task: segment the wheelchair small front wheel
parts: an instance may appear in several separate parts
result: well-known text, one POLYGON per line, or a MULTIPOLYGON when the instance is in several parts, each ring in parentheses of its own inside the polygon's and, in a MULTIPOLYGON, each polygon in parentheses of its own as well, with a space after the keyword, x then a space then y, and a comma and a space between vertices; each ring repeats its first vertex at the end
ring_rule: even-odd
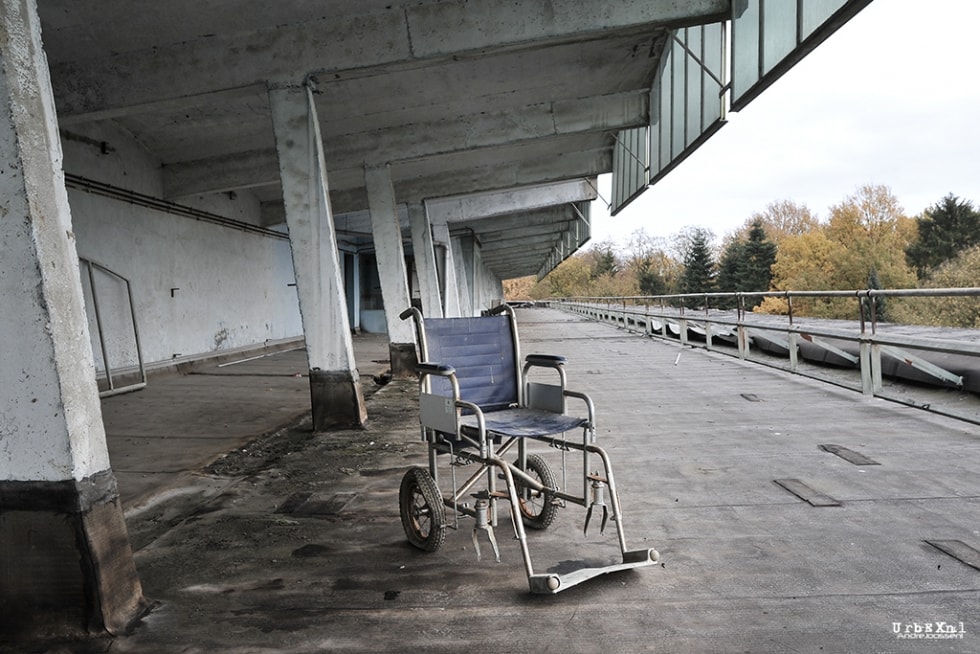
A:
POLYGON ((417 548, 429 552, 434 552, 444 544, 446 528, 445 509, 440 492, 428 469, 421 467, 413 467, 406 472, 401 482, 399 494, 400 515, 403 528, 410 543, 417 548))
MULTIPOLYGON (((520 478, 515 478, 515 483, 518 493, 518 500, 524 525, 529 528, 541 530, 548 528, 553 522, 556 517, 560 506, 549 493, 528 487, 520 478)), ((553 489, 557 487, 556 477, 544 458, 536 454, 527 455, 525 473, 539 481, 546 488, 553 489)))

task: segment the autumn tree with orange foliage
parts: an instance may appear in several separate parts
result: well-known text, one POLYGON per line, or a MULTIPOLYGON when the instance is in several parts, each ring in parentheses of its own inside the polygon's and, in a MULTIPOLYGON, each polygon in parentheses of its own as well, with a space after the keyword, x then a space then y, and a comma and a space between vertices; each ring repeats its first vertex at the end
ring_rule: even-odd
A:
MULTIPOLYGON (((915 286, 916 276, 905 260, 905 250, 916 237, 915 221, 906 216, 897 199, 885 185, 864 185, 841 203, 831 208, 829 222, 815 226, 803 233, 787 236, 779 241, 779 249, 773 268, 773 289, 778 290, 847 290, 867 288, 873 270, 883 288, 909 288, 915 286)), ((856 305, 852 300, 841 298, 813 299, 794 300, 794 311, 806 315, 833 318, 855 318, 856 305)), ((785 313, 788 309, 785 300, 778 298, 766 298, 759 310, 770 313, 785 313)))

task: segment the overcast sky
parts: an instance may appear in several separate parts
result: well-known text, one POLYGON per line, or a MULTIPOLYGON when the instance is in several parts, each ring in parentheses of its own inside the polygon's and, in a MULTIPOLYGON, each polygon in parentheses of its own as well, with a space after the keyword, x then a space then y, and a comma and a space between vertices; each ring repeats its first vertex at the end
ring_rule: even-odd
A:
MULTIPOLYGON (((729 114, 729 123, 667 177, 648 189, 616 217, 610 217, 603 201, 592 205, 592 244, 610 240, 624 246, 633 232, 641 227, 652 236, 667 236, 690 224, 710 228, 718 239, 740 227, 753 213, 763 211, 770 203, 786 199, 805 205, 824 220, 830 209, 865 184, 887 185, 910 217, 916 215, 951 192, 980 206, 980 81, 975 68, 980 59, 980 3, 967 0, 875 0, 738 114, 729 114)), ((610 199, 609 175, 600 178, 599 191, 606 200, 610 199)))

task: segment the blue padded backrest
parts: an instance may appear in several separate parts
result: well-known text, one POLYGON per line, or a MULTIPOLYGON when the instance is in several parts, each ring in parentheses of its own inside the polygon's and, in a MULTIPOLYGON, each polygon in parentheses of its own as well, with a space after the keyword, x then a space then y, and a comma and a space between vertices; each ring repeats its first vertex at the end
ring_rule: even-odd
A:
MULTIPOLYGON (((503 315, 475 318, 424 319, 424 325, 427 347, 425 357, 429 363, 447 364, 455 368, 462 399, 476 404, 485 410, 497 410, 517 402, 517 371, 514 354, 514 342, 509 318, 503 315)), ((451 387, 447 379, 431 375, 432 391, 437 394, 451 395, 451 387)))

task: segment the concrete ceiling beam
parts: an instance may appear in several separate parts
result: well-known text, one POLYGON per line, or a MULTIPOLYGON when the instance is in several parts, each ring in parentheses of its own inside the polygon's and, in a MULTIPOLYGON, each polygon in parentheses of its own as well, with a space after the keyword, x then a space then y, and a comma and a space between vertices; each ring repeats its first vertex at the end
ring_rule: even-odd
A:
MULTIPOLYGON (((559 144, 562 155, 556 157, 549 151, 549 139, 537 139, 529 142, 473 151, 463 151, 401 163, 391 169, 398 202, 407 202, 453 195, 490 191, 599 175, 610 170, 612 164, 611 139, 600 134, 596 137, 559 137, 568 143, 559 144)), ((163 170, 165 197, 169 199, 237 189, 279 185, 276 152, 262 150, 198 162, 165 166, 163 170)), ((366 195, 363 190, 363 168, 353 167, 336 170, 330 165, 328 179, 332 198, 347 198, 335 211, 356 211, 366 207, 366 195)))
MULTIPOLYGON (((518 160, 500 164, 492 163, 477 167, 438 171, 414 178, 404 177, 395 180, 395 192, 399 202, 412 202, 462 193, 477 193, 566 180, 583 177, 593 177, 611 170, 612 160, 611 148, 598 148, 592 150, 570 151, 559 157, 554 157, 545 165, 539 161, 518 160)), ((354 211, 363 207, 366 199, 363 189, 335 190, 330 193, 337 212, 354 211)))
MULTIPOLYGON (((78 57, 77 51, 52 49, 51 73, 60 117, 115 118, 139 106, 144 108, 176 99, 200 98, 213 93, 237 93, 258 83, 297 84, 297 74, 314 74, 326 80, 381 69, 386 73, 425 66, 434 61, 485 57, 490 53, 598 37, 608 38, 615 31, 678 24, 692 24, 720 17, 730 8, 727 0, 663 0, 652 2, 609 0, 603 3, 566 1, 528 9, 528 5, 507 0, 488 0, 478 4, 455 0, 446 2, 397 5, 364 4, 365 12, 352 15, 328 10, 320 19, 283 24, 271 23, 244 34, 227 30, 201 35, 193 24, 183 40, 166 43, 149 43, 124 52, 101 52, 101 56, 78 57)), ((106 11, 90 17, 78 16, 73 26, 71 11, 84 12, 73 4, 62 3, 64 14, 54 23, 81 30, 86 20, 91 35, 106 11)), ((139 25, 128 24, 127 28, 140 34, 139 25)), ((149 24, 143 33, 157 32, 149 24)), ((49 17, 57 13, 57 7, 50 7, 49 17)), ((133 20, 132 10, 124 12, 133 20)))
MULTIPOLYGON (((553 240, 556 232, 565 231, 573 222, 565 217, 546 224, 540 224, 528 227, 516 227, 508 230, 488 229, 482 229, 477 232, 482 243, 519 242, 522 246, 534 239, 546 235, 553 240)), ((454 229, 451 233, 456 234, 454 229)))
POLYGON ((577 179, 542 185, 528 186, 489 193, 484 193, 445 198, 439 198, 427 201, 427 208, 432 222, 449 222, 456 223, 521 212, 518 219, 529 216, 524 212, 580 201, 591 201, 597 197, 597 181, 594 177, 586 179, 577 179))
POLYGON ((556 102, 538 103, 513 110, 485 111, 448 120, 430 118, 395 127, 327 138, 325 149, 332 162, 340 167, 366 162, 398 164, 416 159, 470 150, 514 144, 535 139, 582 133, 607 132, 647 124, 649 120, 649 90, 645 88, 628 92, 556 102))
MULTIPOLYGON (((389 162, 395 165, 417 159, 516 144, 534 139, 581 133, 601 133, 642 125, 648 118, 648 92, 634 91, 569 102, 540 104, 515 114, 496 112, 489 116, 477 115, 446 123, 428 123, 360 134, 328 138, 324 146, 330 170, 358 169, 366 162, 389 162), (420 139, 419 134, 430 135, 420 139)), ((277 181, 277 165, 274 147, 192 161, 168 163, 164 167, 164 186, 167 197, 176 197, 270 184, 277 181)))

